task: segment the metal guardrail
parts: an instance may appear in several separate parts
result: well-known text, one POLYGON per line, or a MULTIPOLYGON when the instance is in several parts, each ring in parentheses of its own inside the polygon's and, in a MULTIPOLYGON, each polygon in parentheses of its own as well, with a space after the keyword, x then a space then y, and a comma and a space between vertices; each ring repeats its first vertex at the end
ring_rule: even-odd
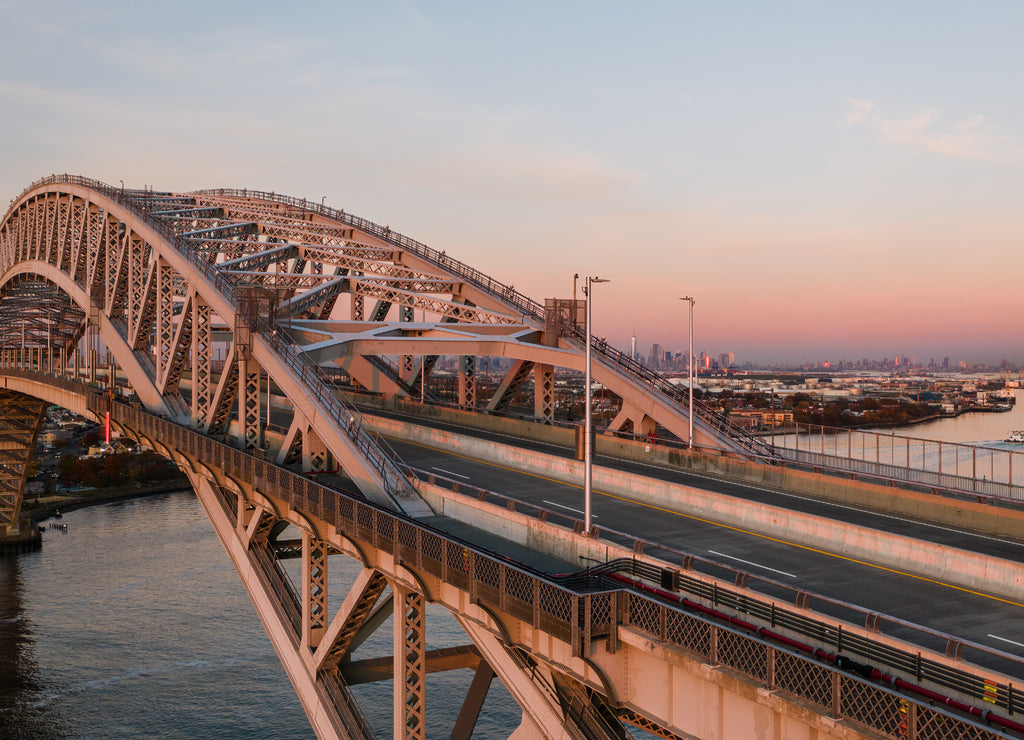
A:
MULTIPOLYGON (((640 576, 653 583, 661 583, 664 572, 672 573, 671 589, 698 597, 715 606, 724 606, 758 618, 770 625, 786 628, 794 634, 817 640, 838 650, 846 650, 869 660, 882 661, 886 666, 978 698, 979 678, 969 674, 950 676, 948 665, 922 658, 920 654, 863 638, 843 628, 843 624, 869 623, 871 631, 884 634, 888 626, 893 632, 915 634, 915 644, 940 652, 955 644, 961 659, 970 662, 988 661, 1012 665, 1024 680, 1024 659, 1014 655, 897 618, 865 609, 852 603, 795 588, 790 584, 747 572, 735 567, 605 526, 592 526, 593 536, 665 564, 664 568, 633 559, 620 558, 595 565, 573 576, 579 587, 592 586, 594 577, 615 573, 640 576), (696 573, 700 568, 725 574, 751 591, 786 595, 788 602, 822 614, 818 620, 788 610, 775 599, 760 601, 739 590, 735 591, 684 572, 696 573), (826 606, 827 616, 820 607, 826 606)), ((581 529, 582 523, 572 515, 458 481, 430 471, 410 467, 411 473, 424 482, 443 487, 470 499, 576 531, 581 529)), ((1005 696, 1006 705, 1024 709, 1024 690, 1010 686, 1005 696)))
MULTIPOLYGON (((693 651, 770 687, 811 702, 832 716, 848 718, 895 737, 948 740, 967 736, 982 739, 1004 737, 986 729, 982 723, 880 685, 877 680, 908 688, 909 683, 826 650, 786 640, 780 645, 760 636, 764 629, 686 599, 671 603, 638 590, 619 589, 581 593, 538 570, 509 562, 505 557, 387 509, 350 496, 204 436, 188 428, 93 394, 88 405, 95 415, 107 412, 127 433, 159 439, 169 447, 251 483, 267 495, 282 499, 290 506, 325 521, 354 538, 467 592, 473 600, 516 618, 571 645, 576 656, 587 656, 592 640, 612 637, 619 625, 636 628, 665 643, 693 651), (896 735, 909 710, 915 721, 904 735, 896 735)), ((957 681, 979 699, 1014 712, 1024 699, 1019 689, 941 665, 929 680, 957 681)), ((714 588, 710 597, 745 614, 755 611, 750 596, 714 588)), ((841 649, 865 650, 830 624, 818 625, 816 639, 827 645, 837 641, 841 649)), ((672 568, 672 588, 691 587, 685 574, 672 568)), ((1024 726, 985 712, 983 719, 1023 730, 1024 726)), ((767 616, 782 619, 779 609, 766 602, 767 616)), ((968 715, 981 716, 983 711, 967 706, 968 715)))

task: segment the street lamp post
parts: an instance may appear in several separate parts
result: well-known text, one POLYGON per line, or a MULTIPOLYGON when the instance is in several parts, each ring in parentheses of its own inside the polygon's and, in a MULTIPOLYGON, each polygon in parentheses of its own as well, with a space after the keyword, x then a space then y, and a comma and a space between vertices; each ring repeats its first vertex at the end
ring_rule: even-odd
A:
POLYGON ((592 361, 592 284, 610 282, 610 280, 587 276, 585 280, 584 292, 586 297, 586 350, 585 373, 585 439, 584 443, 585 459, 585 484, 584 532, 585 536, 590 536, 591 520, 592 475, 593 440, 591 387, 592 361))
POLYGON ((688 334, 689 338, 688 359, 688 370, 689 384, 688 388, 689 404, 688 435, 688 448, 692 450, 694 445, 694 421, 693 396, 694 390, 693 321, 693 308, 695 300, 692 296, 680 297, 680 300, 689 302, 689 327, 688 334))

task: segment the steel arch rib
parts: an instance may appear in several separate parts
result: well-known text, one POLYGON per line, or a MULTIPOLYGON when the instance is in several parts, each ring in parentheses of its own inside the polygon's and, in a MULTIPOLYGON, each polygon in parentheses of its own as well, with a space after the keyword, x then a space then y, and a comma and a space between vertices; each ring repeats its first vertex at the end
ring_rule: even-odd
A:
MULTIPOLYGON (((382 469, 380 461, 371 461, 340 425, 333 421, 333 415, 261 335, 254 333, 251 350, 256 361, 285 393, 296 411, 316 427, 318 434, 362 492, 370 498, 391 507, 426 513, 426 506, 417 500, 398 502, 392 494, 398 473, 382 469)), ((0 225, 0 235, 8 232, 12 216, 29 213, 30 201, 50 196, 81 200, 84 209, 93 208, 116 219, 126 233, 134 233, 153 250, 153 262, 162 260, 177 274, 183 277, 208 306, 230 326, 235 326, 239 309, 158 230, 149 224, 144 217, 96 188, 71 182, 48 182, 27 190, 16 200, 0 225)), ((21 274, 36 275, 56 285, 88 314, 91 302, 86 288, 77 281, 85 277, 83 265, 96 261, 97 255, 79 254, 76 246, 68 272, 51 263, 32 259, 36 255, 50 251, 41 248, 49 235, 36 224, 29 224, 28 234, 19 229, 16 243, 8 236, 4 241, 3 263, 6 269, 0 280, 0 289, 21 274)), ((146 407, 180 422, 188 421, 183 404, 171 404, 168 397, 159 395, 156 375, 145 370, 124 336, 114 327, 104 310, 99 310, 99 328, 105 344, 112 352, 146 407)), ((79 244, 83 250, 91 246, 83 230, 79 244)))

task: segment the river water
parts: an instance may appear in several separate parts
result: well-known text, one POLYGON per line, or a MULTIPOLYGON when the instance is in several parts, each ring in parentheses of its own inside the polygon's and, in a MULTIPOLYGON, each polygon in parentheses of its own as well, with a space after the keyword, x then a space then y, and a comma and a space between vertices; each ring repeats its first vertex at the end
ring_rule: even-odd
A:
MULTIPOLYGON (((78 510, 64 515, 67 532, 46 530, 42 551, 0 559, 0 739, 46 740, 60 738, 130 739, 257 738, 299 740, 315 736, 235 571, 192 492, 183 492, 78 510)), ((447 738, 473 675, 466 669, 427 676, 428 735, 447 738)), ((499 681, 494 680, 477 726, 477 737, 506 737, 518 724, 520 711, 499 681)), ((391 681, 352 689, 378 737, 391 737, 391 681)), ((428 606, 428 649, 465 644, 469 640, 442 608, 428 606)), ((328 563, 334 611, 358 569, 352 562, 335 555, 328 563)), ((390 621, 358 650, 355 659, 386 656, 391 654, 390 621)))

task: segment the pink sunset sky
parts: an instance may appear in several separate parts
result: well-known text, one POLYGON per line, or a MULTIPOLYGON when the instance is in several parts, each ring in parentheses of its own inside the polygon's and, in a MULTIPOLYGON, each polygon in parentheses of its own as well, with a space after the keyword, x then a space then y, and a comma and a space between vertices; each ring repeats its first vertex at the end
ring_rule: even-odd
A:
POLYGON ((5 153, 0 183, 10 199, 42 174, 70 172, 137 187, 177 190, 224 186, 258 188, 319 200, 376 221, 464 260, 536 299, 571 295, 573 273, 612 278, 595 290, 595 331, 625 350, 634 331, 644 354, 656 342, 672 350, 686 345, 686 294, 695 296, 695 351, 734 352, 739 362, 803 362, 889 356, 1024 363, 1024 303, 1019 286, 1024 270, 1024 108, 1017 97, 1024 55, 1018 36, 1024 7, 1012 2, 782 3, 371 3, 57 3, 43 16, 31 2, 6 2, 0 37, 0 128, 5 153))

